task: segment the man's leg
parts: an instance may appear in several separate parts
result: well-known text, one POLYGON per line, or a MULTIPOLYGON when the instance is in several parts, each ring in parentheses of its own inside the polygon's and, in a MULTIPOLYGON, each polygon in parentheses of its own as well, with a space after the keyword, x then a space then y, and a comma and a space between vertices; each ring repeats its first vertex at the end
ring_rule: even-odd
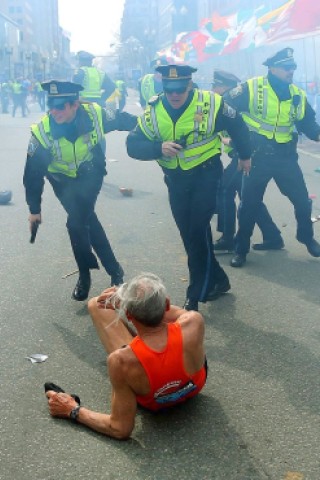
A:
POLYGON ((234 238, 236 226, 236 208, 235 197, 238 190, 239 178, 241 183, 241 173, 237 169, 238 162, 236 157, 229 164, 224 171, 222 184, 219 188, 218 201, 218 209, 217 230, 222 232, 222 236, 218 241, 214 243, 214 249, 218 251, 224 250, 233 251, 234 245, 234 238))
MULTIPOLYGON (((209 163, 198 167, 188 174, 183 173, 178 186, 178 181, 166 181, 169 189, 169 198, 171 209, 185 247, 188 258, 190 281, 187 291, 187 298, 197 301, 205 302, 209 291, 213 289, 215 285, 219 286, 224 282, 225 292, 228 278, 214 256, 210 221, 215 210, 216 194, 221 175, 221 164, 217 160, 215 164, 209 163)), ((231 287, 228 282, 228 290, 231 287)))
POLYGON ((94 325, 96 329, 101 342, 108 354, 130 343, 134 337, 129 332, 127 328, 119 318, 117 312, 111 309, 102 309, 98 307, 97 297, 89 299, 88 305, 88 309, 94 325))
POLYGON ((95 212, 93 212, 89 219, 90 240, 93 248, 94 249, 107 273, 111 276, 111 285, 118 285, 123 283, 123 278, 124 272, 121 266, 118 261, 117 261, 109 241, 105 232, 95 212))
POLYGON ((262 233, 263 243, 253 244, 252 248, 255 250, 278 250, 284 248, 284 242, 281 236, 281 232, 273 221, 271 216, 265 204, 261 203, 256 219, 256 222, 262 233))
POLYGON ((297 233, 296 237, 298 241, 306 245, 309 252, 312 256, 319 257, 320 255, 320 245, 314 239, 313 225, 311 219, 311 203, 308 194, 307 188, 298 162, 293 159, 287 158, 277 166, 276 172, 274 178, 282 194, 288 197, 294 207, 296 220, 297 220, 297 233))
POLYGON ((59 182, 49 177, 50 182, 54 190, 55 194, 68 214, 66 227, 68 231, 73 252, 79 271, 79 278, 72 295, 75 300, 80 301, 85 300, 88 296, 91 285, 90 269, 99 269, 99 265, 91 247, 90 238, 89 218, 92 213, 96 199, 97 193, 90 192, 90 188, 85 189, 85 186, 76 179, 70 179, 66 178, 59 182))
POLYGON ((250 239, 252 235, 258 211, 262 202, 265 190, 268 183, 272 177, 272 170, 268 161, 268 159, 263 158, 255 158, 249 175, 244 175, 242 184, 241 199, 240 205, 238 211, 238 231, 235 238, 235 255, 229 264, 234 267, 240 267, 246 262, 246 256, 250 249, 250 239))

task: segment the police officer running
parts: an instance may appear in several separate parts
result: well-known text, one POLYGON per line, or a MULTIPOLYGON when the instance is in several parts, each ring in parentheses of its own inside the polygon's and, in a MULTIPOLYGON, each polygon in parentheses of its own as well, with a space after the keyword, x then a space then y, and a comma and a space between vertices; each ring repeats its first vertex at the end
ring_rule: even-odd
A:
POLYGON ((90 269, 99 269, 98 260, 91 249, 95 251, 107 273, 111 276, 111 285, 120 285, 123 281, 123 270, 116 258, 101 224, 94 210, 96 201, 106 174, 105 159, 101 146, 101 141, 105 133, 115 130, 129 130, 135 127, 136 117, 127 113, 118 114, 113 120, 107 120, 105 112, 98 104, 79 103, 79 92, 83 89, 81 85, 70 82, 52 80, 42 83, 42 87, 47 93, 49 113, 44 116, 39 123, 32 126, 23 181, 26 192, 26 199, 30 212, 29 220, 31 229, 42 221, 41 212, 41 200, 45 176, 50 183, 57 197, 67 213, 67 227, 74 255, 79 271, 79 278, 72 295, 75 300, 80 301, 87 299, 91 283, 90 269))
POLYGON ((273 178, 281 192, 290 200, 294 207, 297 224, 297 232, 296 237, 299 242, 305 244, 310 255, 320 257, 320 244, 314 239, 313 226, 311 219, 311 207, 305 182, 298 162, 297 145, 297 135, 295 128, 314 141, 319 141, 320 127, 315 120, 315 113, 307 101, 305 92, 292 83, 294 72, 297 66, 294 60, 292 48, 285 48, 263 62, 268 68, 268 75, 249 79, 243 84, 230 91, 226 96, 226 101, 231 102, 239 112, 243 112, 243 118, 250 129, 253 148, 252 167, 250 175, 245 177, 243 183, 241 204, 239 210, 239 228, 236 235, 235 248, 235 255, 230 262, 232 267, 242 267, 245 263, 256 218, 268 183, 273 178))
POLYGON ((158 66, 156 70, 161 73, 164 93, 151 99, 145 112, 138 120, 138 125, 127 137, 127 150, 129 155, 140 160, 157 160, 164 173, 164 180, 168 188, 170 207, 181 236, 187 254, 190 280, 184 308, 188 310, 197 310, 199 301, 204 302, 216 299, 230 289, 228 277, 214 256, 210 222, 215 210, 217 189, 222 175, 221 150, 221 142, 217 132, 227 130, 234 142, 242 162, 241 166, 247 170, 250 163, 250 143, 248 130, 240 115, 225 103, 222 97, 212 92, 193 89, 192 74, 198 69, 185 65, 158 66))
MULTIPOLYGON (((231 140, 226 134, 226 132, 221 132, 221 139, 224 146, 224 152, 230 157, 231 161, 224 170, 223 179, 218 191, 217 208, 218 212, 217 219, 217 230, 222 232, 222 236, 214 244, 214 250, 221 252, 225 251, 229 252, 233 252, 234 248, 234 237, 236 229, 236 214, 237 210, 235 200, 236 193, 241 200, 242 177, 242 173, 238 168, 238 162, 239 158, 237 152, 234 148, 231 140)), ((264 203, 262 202, 257 214, 256 222, 262 232, 263 242, 255 244, 251 247, 256 250, 276 250, 284 247, 284 243, 280 231, 273 221, 264 203)), ((223 95, 231 89, 236 87, 240 81, 236 76, 231 73, 221 70, 215 70, 213 76, 213 83, 212 88, 214 92, 223 95)))
POLYGON ((75 73, 72 79, 74 83, 77 83, 83 86, 83 90, 80 95, 81 95, 80 99, 84 101, 95 102, 104 107, 107 99, 114 91, 116 87, 115 83, 110 79, 106 73, 93 65, 94 55, 86 51, 79 51, 77 54, 79 64, 79 68, 75 73))

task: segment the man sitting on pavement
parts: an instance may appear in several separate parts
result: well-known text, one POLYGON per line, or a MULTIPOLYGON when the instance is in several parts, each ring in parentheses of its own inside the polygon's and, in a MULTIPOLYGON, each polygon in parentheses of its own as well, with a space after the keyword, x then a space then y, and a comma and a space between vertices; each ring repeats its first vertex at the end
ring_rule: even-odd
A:
POLYGON ((111 415, 95 412, 79 405, 79 397, 50 390, 46 391, 51 416, 71 419, 101 433, 117 439, 125 439, 129 437, 134 427, 137 404, 151 411, 157 411, 179 404, 198 394, 206 383, 207 369, 204 348, 204 319, 198 312, 185 310, 171 304, 162 281, 155 274, 145 273, 134 277, 128 284, 124 284, 118 288, 112 287, 102 292, 100 296, 91 299, 88 304, 89 311, 103 346, 108 354, 108 374, 112 387, 111 415))

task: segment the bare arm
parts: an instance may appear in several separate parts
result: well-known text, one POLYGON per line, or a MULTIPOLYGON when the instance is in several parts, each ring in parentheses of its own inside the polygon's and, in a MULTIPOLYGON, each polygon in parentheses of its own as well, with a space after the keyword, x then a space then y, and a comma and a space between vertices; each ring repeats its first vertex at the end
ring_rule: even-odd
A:
MULTIPOLYGON (((117 439, 127 439, 130 435, 134 427, 134 423, 137 405, 135 393, 126 382, 121 365, 122 361, 119 357, 116 352, 115 355, 109 355, 108 362, 110 379, 113 388, 112 397, 111 414, 106 414, 93 411, 85 407, 80 408, 77 422, 82 424, 98 432, 117 439)), ((65 393, 57 393, 49 390, 46 394, 48 399, 49 412, 53 416, 68 419, 72 410, 78 405, 73 397, 65 393)))

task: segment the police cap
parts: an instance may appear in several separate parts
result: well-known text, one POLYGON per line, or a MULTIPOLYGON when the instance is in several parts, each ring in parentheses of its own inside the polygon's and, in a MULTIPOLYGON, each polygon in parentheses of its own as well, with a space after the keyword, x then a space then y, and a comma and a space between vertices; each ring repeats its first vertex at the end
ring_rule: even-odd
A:
POLYGON ((68 81, 51 80, 41 83, 42 87, 47 93, 48 104, 49 108, 55 107, 63 104, 69 101, 71 102, 79 98, 79 92, 84 88, 79 84, 68 81))
POLYGON ((192 73, 196 72, 197 70, 196 68, 186 65, 178 65, 173 64, 165 66, 163 65, 158 66, 155 70, 162 74, 162 78, 163 88, 166 91, 174 91, 177 89, 181 89, 186 88, 188 84, 192 77, 192 73))
POLYGON ((293 55, 293 49, 289 47, 288 47, 279 51, 271 57, 270 57, 263 62, 263 66, 264 65, 268 67, 279 67, 279 68, 288 66, 289 67, 296 68, 297 66, 294 60, 293 55))
POLYGON ((233 74, 222 70, 215 70, 213 74, 213 86, 226 86, 230 88, 233 88, 237 86, 237 85, 240 81, 240 79, 233 74))
POLYGON ((96 56, 86 51, 82 51, 84 50, 77 52, 77 57, 80 59, 82 59, 93 60, 95 57, 96 56))

